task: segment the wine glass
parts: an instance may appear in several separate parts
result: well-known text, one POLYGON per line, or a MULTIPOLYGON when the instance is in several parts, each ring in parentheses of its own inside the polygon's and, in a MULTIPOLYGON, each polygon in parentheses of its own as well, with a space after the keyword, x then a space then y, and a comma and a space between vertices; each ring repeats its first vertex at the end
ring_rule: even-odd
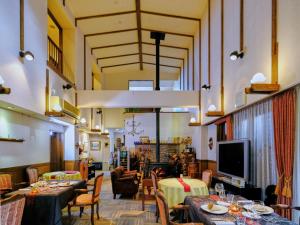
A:
POLYGON ((220 194, 220 193, 224 191, 224 185, 221 183, 216 183, 215 186, 215 190, 218 194, 219 196, 220 194))

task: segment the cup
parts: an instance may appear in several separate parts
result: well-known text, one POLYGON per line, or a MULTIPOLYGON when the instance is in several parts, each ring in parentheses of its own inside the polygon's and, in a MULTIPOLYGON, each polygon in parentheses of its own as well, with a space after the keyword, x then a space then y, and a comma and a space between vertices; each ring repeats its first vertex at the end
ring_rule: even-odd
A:
POLYGON ((225 190, 221 190, 219 193, 220 200, 223 201, 227 198, 226 197, 225 190))
POLYGON ((245 225, 246 221, 246 217, 241 216, 237 216, 236 219, 236 224, 239 225, 245 225))
POLYGON ((234 199, 234 195, 232 194, 227 194, 226 198, 227 202, 231 204, 232 202, 233 204, 234 199))

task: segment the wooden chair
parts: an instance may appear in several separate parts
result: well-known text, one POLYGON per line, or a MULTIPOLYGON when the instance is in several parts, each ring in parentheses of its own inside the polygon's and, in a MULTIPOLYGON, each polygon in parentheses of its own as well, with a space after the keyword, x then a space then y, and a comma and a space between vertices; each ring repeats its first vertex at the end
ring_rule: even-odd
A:
POLYGON ((206 184, 208 189, 209 188, 211 187, 212 177, 212 170, 206 169, 208 170, 204 170, 202 173, 202 182, 203 180, 206 184))
POLYGON ((80 207, 80 218, 82 215, 85 206, 91 206, 91 224, 94 225, 94 205, 96 205, 97 220, 98 219, 100 218, 99 213, 99 200, 103 179, 103 173, 102 173, 95 178, 93 193, 88 195, 87 190, 83 189, 81 189, 77 190, 77 195, 74 199, 73 201, 68 204, 68 214, 70 218, 71 216, 71 208, 74 207, 80 207))
POLYGON ((33 167, 27 167, 26 170, 27 175, 29 180, 29 184, 32 184, 38 182, 38 169, 33 167))
POLYGON ((2 225, 20 225, 22 220, 23 212, 25 204, 25 197, 21 195, 14 195, 1 201, 0 202, 0 211, 1 213, 0 220, 1 218, 0 223, 2 225))
POLYGON ((142 209, 144 212, 145 208, 145 201, 149 201, 153 200, 154 201, 156 200, 155 196, 156 195, 151 193, 152 186, 153 188, 152 180, 148 178, 142 180, 142 193, 141 191, 142 199, 142 209), (145 188, 147 192, 147 194, 145 194, 145 193, 145 188))
MULTIPOLYGON (((156 196, 158 206, 159 210, 159 212, 161 220, 161 224, 164 225, 174 225, 179 224, 171 221, 170 222, 169 215, 169 210, 167 202, 162 192, 158 190, 156 196)), ((184 223, 184 225, 204 225, 201 223, 184 223)))
POLYGON ((5 195, 7 193, 11 191, 12 191, 12 179, 10 174, 4 173, 2 174, 0 174, 0 197, 5 195))
MULTIPOLYGON (((155 194, 155 196, 158 190, 158 181, 157 174, 153 171, 151 171, 151 176, 153 188, 155 194)), ((157 201, 156 202, 156 224, 158 221, 159 215, 157 201)), ((155 199, 156 201, 156 196, 155 199)))

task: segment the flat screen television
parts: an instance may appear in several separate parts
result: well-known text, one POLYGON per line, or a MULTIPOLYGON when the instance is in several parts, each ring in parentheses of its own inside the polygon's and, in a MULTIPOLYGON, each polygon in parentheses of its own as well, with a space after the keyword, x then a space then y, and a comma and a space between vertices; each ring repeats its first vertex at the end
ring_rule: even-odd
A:
POLYGON ((230 141, 218 142, 217 145, 217 169, 218 173, 234 177, 242 178, 243 179, 247 182, 249 178, 249 169, 250 161, 249 163, 250 157, 249 158, 250 148, 250 141, 248 140, 233 140, 235 141, 230 141))

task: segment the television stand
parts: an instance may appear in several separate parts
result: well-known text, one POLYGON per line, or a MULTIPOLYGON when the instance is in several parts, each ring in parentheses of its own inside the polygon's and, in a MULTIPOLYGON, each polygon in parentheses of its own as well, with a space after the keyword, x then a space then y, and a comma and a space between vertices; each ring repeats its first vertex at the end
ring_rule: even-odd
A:
POLYGON ((214 187, 216 183, 223 183, 225 191, 237 195, 239 195, 247 199, 252 200, 261 200, 261 192, 262 192, 261 188, 255 187, 254 185, 246 184, 245 187, 239 187, 235 185, 231 184, 232 183, 228 180, 230 179, 224 179, 218 176, 213 176, 211 186, 214 187))

